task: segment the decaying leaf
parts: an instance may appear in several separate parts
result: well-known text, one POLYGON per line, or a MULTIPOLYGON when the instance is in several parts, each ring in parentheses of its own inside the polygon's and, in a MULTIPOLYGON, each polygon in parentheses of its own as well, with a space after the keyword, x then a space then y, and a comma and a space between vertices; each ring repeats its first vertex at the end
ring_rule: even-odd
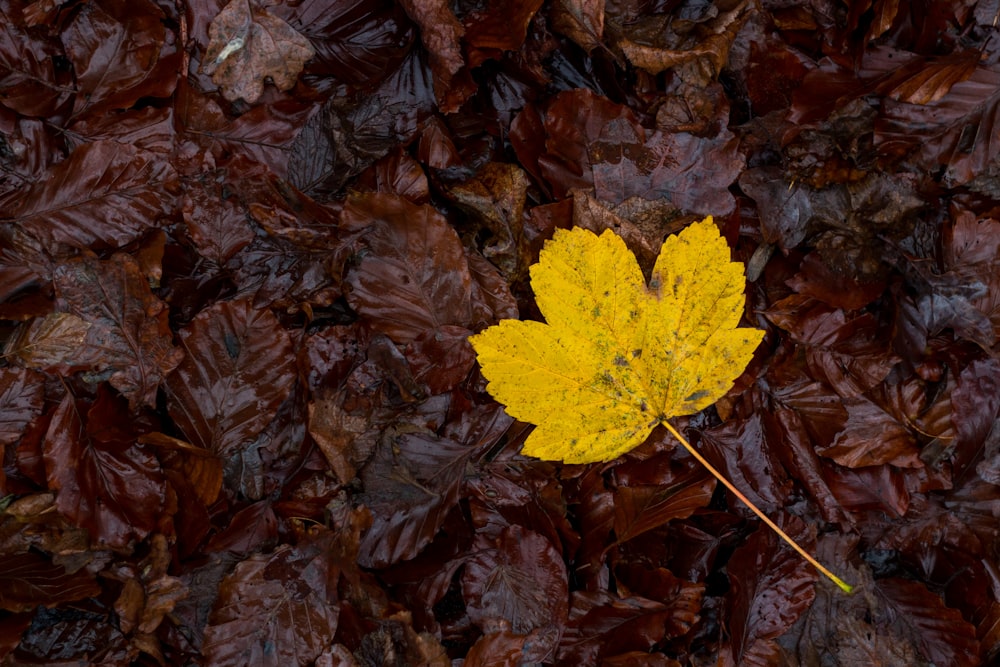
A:
POLYGON ((252 4, 252 0, 232 0, 214 19, 209 28, 210 41, 204 55, 203 69, 220 88, 225 98, 232 101, 242 99, 251 104, 257 101, 263 93, 264 84, 268 80, 281 90, 288 90, 294 87, 303 66, 316 53, 309 41, 283 21, 263 9, 252 4))
POLYGON ((608 230, 599 237, 585 230, 558 231, 530 272, 538 306, 548 322, 506 320, 471 338, 491 392, 514 417, 539 426, 524 443, 524 454, 576 463, 613 459, 642 443, 657 424, 675 416, 698 412, 725 394, 749 361, 764 332, 736 328, 743 309, 743 265, 729 260, 729 249, 710 217, 665 240, 647 287, 635 258, 620 238, 608 230))

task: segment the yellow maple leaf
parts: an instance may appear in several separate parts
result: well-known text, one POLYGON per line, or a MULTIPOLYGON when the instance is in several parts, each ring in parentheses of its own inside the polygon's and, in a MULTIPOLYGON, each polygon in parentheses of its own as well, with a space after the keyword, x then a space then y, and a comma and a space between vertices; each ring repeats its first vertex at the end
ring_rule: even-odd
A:
POLYGON ((546 322, 505 320, 470 338, 488 383, 488 390, 517 419, 537 425, 522 447, 525 455, 574 463, 611 460, 643 443, 655 426, 672 417, 691 414, 709 406, 725 394, 745 368, 763 336, 763 331, 737 327, 743 310, 745 281, 742 264, 730 261, 730 250, 710 217, 665 240, 647 287, 636 259, 619 236, 609 230, 598 236, 584 229, 558 230, 530 271, 532 288, 546 322))

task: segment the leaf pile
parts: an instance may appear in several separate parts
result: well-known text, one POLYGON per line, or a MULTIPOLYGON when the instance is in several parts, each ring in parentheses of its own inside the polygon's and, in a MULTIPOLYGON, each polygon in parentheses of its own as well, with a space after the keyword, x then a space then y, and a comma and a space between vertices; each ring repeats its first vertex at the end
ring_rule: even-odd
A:
POLYGON ((559 665, 988 664, 1000 655, 1000 528, 1000 188, 998 6, 985 0, 605 3, 581 0, 208 2, 147 0, 0 0, 0 665, 483 665, 536 663, 559 665), (521 455, 531 431, 490 399, 469 338, 504 319, 542 320, 527 279, 547 239, 572 227, 621 236, 648 285, 663 240, 710 214, 748 277, 734 312, 765 334, 746 371, 724 397, 675 422, 707 458, 798 541, 857 588, 849 598, 823 580, 714 482, 661 428, 623 456, 601 464, 561 465, 521 455))

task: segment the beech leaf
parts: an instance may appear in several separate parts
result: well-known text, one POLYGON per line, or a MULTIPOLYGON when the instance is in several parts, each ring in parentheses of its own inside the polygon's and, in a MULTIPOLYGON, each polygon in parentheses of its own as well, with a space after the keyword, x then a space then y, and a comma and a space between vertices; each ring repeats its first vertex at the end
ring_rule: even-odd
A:
POLYGON ((547 322, 505 320, 471 338, 491 393, 515 418, 538 425, 523 445, 524 454, 578 464, 613 459, 641 444, 655 427, 672 417, 698 412, 723 396, 748 363, 764 332, 736 327, 743 310, 744 266, 729 259, 729 249, 710 217, 665 240, 647 287, 636 259, 619 236, 608 230, 599 237, 584 229, 558 230, 530 271, 537 302, 547 322))
POLYGON ((281 90, 289 90, 294 87, 298 76, 304 65, 315 53, 311 43, 282 20, 259 8, 252 6, 250 0, 231 0, 209 25, 210 40, 204 56, 203 69, 221 89, 223 97, 231 101, 242 99, 251 104, 257 101, 263 93, 264 80, 269 80, 281 90))

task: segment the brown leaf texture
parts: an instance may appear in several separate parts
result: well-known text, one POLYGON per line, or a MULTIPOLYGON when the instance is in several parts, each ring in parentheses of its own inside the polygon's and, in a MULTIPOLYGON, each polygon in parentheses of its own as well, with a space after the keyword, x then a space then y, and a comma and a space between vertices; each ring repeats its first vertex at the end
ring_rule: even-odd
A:
POLYGON ((10 193, 2 202, 3 213, 0 224, 11 225, 46 245, 63 244, 79 248, 107 249, 121 247, 135 240, 145 231, 175 209, 176 172, 170 165, 154 154, 114 141, 99 141, 81 146, 49 171, 46 177, 23 190, 10 193))
POLYGON ((229 101, 243 100, 250 104, 255 103, 263 93, 266 80, 272 83, 280 90, 288 90, 294 87, 304 64, 314 56, 315 51, 309 41, 283 21, 264 9, 253 4, 251 0, 231 0, 212 21, 209 27, 210 40, 205 52, 202 68, 220 88, 224 97, 229 101))
POLYGON ((174 346, 167 322, 166 305, 153 295, 135 260, 124 254, 115 254, 106 262, 86 256, 58 268, 54 278, 59 312, 32 323, 15 353, 26 365, 49 371, 67 372, 86 370, 99 375, 122 393, 133 407, 154 404, 157 390, 163 378, 175 368, 183 356, 182 351, 174 346))
POLYGON ((225 458, 237 452, 260 434, 277 412, 279 406, 290 393, 294 379, 294 357, 288 335, 269 311, 257 311, 248 299, 232 302, 222 302, 200 313, 179 336, 187 355, 167 381, 170 414, 186 437, 193 443, 225 458))
MULTIPOLYGON (((0 665, 531 665, 550 666, 992 665, 1000 654, 1000 64, 997 0, 859 1, 385 0, 0 0, 0 665), (710 215, 728 259, 748 267, 732 315, 764 337, 728 394, 669 424, 690 434, 699 453, 855 592, 846 597, 775 540, 734 494, 718 485, 634 403, 647 440, 612 462, 571 464, 539 461, 523 453, 556 442, 494 401, 469 339, 503 321, 551 327, 551 305, 574 300, 571 285, 536 296, 527 273, 556 236, 612 232, 634 257, 637 294, 689 285, 653 272, 663 241, 710 215)), ((528 402, 545 417, 577 427, 566 405, 544 387, 528 402)), ((623 304, 614 299, 566 318, 580 331, 623 304)), ((643 360, 675 327, 630 346, 643 360)), ((707 246, 691 244, 692 265, 707 266, 707 246)), ((593 294, 613 293, 611 279, 596 275, 593 294)), ((709 294, 693 289, 691 304, 710 308, 709 294)), ((575 347, 564 368, 587 366, 575 347)), ((596 428, 595 447, 615 438, 596 428)))

